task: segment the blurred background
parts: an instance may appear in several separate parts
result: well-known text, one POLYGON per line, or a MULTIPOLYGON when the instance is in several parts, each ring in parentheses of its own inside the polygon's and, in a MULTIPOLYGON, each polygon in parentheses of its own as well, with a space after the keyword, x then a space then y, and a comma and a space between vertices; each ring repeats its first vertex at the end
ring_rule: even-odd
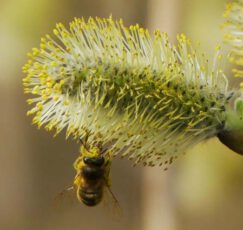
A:
MULTIPOLYGON (((71 185, 75 173, 72 165, 78 154, 79 145, 72 141, 66 141, 64 133, 55 138, 44 130, 39 130, 31 124, 31 118, 25 115, 28 107, 25 101, 27 96, 23 94, 22 83, 23 74, 21 68, 27 60, 26 54, 31 48, 39 45, 40 37, 47 33, 51 34, 56 22, 61 22, 66 25, 75 17, 83 17, 93 16, 108 17, 111 13, 114 18, 123 18, 126 25, 137 23, 152 30, 158 28, 169 33, 171 41, 175 41, 176 34, 184 32, 192 41, 200 41, 202 49, 212 56, 215 47, 221 40, 223 32, 219 29, 223 21, 222 15, 226 1, 222 0, 72 0, 0 0, 0 102, 1 106, 0 121, 0 228, 5 230, 19 230, 40 229, 49 230, 84 229, 95 230, 132 229, 153 230, 162 229, 166 230, 243 229, 243 220, 242 216, 243 204, 243 157, 230 151, 215 138, 192 149, 178 160, 166 173, 159 168, 152 168, 132 167, 132 163, 126 160, 115 159, 112 168, 112 189, 118 200, 123 211, 119 218, 115 217, 114 211, 103 205, 93 208, 88 208, 76 202, 68 193, 61 197, 57 195, 65 188, 71 185)), ((235 86, 230 71, 226 69, 227 75, 231 80, 231 85, 235 86)))

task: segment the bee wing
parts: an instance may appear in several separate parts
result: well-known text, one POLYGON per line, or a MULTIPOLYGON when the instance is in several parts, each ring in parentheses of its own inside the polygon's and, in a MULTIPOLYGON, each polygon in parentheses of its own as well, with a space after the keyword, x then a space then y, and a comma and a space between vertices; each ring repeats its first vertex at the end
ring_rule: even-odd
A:
POLYGON ((63 205, 67 202, 69 204, 73 205, 75 202, 76 198, 75 191, 73 186, 69 187, 68 187, 64 189, 55 196, 53 200, 53 204, 52 206, 56 208, 59 208, 61 204, 63 205))
POLYGON ((103 205, 105 210, 108 211, 109 215, 113 217, 113 219, 118 220, 120 220, 122 217, 122 210, 121 206, 120 206, 118 201, 114 194, 110 188, 111 187, 105 186, 104 188, 104 192, 102 205, 103 205))

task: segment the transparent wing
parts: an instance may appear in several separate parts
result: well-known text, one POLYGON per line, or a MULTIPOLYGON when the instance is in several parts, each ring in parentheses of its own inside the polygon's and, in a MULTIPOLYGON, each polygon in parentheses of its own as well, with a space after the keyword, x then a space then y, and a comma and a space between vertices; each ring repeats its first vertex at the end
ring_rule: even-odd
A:
POLYGON ((73 205, 77 202, 76 195, 76 191, 75 191, 73 186, 71 186, 64 189, 55 196, 53 200, 52 206, 56 209, 58 209, 67 205, 73 205))
POLYGON ((117 199, 112 191, 110 187, 106 186, 104 188, 104 193, 102 202, 101 206, 102 205, 104 209, 105 210, 107 211, 109 216, 110 216, 115 220, 121 220, 123 215, 122 209, 117 199))

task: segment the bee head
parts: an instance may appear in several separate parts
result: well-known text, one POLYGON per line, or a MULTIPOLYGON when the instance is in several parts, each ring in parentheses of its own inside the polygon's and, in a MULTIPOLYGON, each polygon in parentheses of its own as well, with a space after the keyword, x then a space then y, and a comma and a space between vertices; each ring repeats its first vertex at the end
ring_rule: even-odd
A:
POLYGON ((100 167, 105 163, 105 157, 104 157, 102 152, 100 148, 95 146, 87 150, 88 149, 83 149, 81 152, 83 156, 83 161, 86 165, 100 167))
POLYGON ((103 165, 105 161, 104 157, 103 156, 99 156, 97 157, 85 157, 83 158, 83 162, 88 165, 93 166, 99 167, 103 165))

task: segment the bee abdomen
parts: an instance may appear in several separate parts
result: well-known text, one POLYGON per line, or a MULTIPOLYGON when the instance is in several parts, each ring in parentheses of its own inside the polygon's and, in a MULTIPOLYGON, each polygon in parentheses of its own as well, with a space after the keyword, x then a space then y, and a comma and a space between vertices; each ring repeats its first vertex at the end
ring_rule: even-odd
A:
POLYGON ((102 199, 103 192, 102 189, 99 189, 94 192, 95 191, 80 190, 80 196, 81 198, 83 203, 88 206, 94 206, 98 204, 102 199))
POLYGON ((103 172, 104 170, 100 168, 85 166, 83 169, 82 174, 86 179, 91 180, 98 180, 103 177, 104 172, 103 172))

